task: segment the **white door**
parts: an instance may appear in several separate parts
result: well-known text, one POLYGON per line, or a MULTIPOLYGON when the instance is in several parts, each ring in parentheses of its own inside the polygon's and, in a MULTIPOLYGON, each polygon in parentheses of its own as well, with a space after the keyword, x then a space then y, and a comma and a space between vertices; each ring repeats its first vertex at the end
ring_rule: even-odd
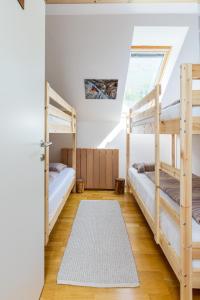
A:
POLYGON ((44 277, 44 187, 43 163, 39 160, 43 150, 40 146, 40 141, 44 135, 44 117, 45 59, 45 7, 44 0, 25 0, 25 10, 21 8, 17 0, 0 0, 0 300, 38 300, 43 285, 44 277))

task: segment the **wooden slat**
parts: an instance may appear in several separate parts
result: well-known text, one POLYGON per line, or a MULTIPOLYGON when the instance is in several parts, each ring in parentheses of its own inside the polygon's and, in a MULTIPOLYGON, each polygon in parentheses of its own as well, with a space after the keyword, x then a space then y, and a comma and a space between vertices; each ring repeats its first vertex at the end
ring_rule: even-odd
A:
POLYGON ((50 84, 49 86, 49 90, 48 88, 49 93, 49 97, 61 107, 63 111, 68 112, 66 113, 72 114, 73 110, 74 110, 72 106, 67 103, 59 94, 50 87, 50 84))
POLYGON ((180 169, 178 169, 166 163, 162 162, 160 164, 160 169, 165 172, 169 174, 171 176, 177 179, 178 180, 180 180, 180 169))
POLYGON ((77 149, 76 152, 76 177, 77 179, 81 178, 81 156, 80 158, 81 153, 80 149, 77 149))
POLYGON ((160 245, 165 255, 173 270, 179 280, 180 280, 180 272, 181 274, 180 265, 180 258, 176 253, 172 247, 170 242, 167 239, 163 232, 160 232, 160 245))
POLYGON ((102 189, 106 187, 106 150, 100 150, 100 189, 102 189))
POLYGON ((192 300, 192 159, 191 161, 192 153, 192 74, 194 70, 192 66, 187 64, 181 66, 181 114, 180 129, 180 175, 180 221, 181 243, 180 250, 181 256, 181 279, 180 292, 181 300, 192 300))
POLYGON ((195 106, 200 106, 200 90, 193 90, 192 93, 192 105, 195 106))
POLYGON ((200 259, 200 242, 193 242, 192 245, 192 258, 195 259, 200 259))
POLYGON ((68 165, 68 149, 63 148, 62 150, 61 148, 61 162, 66 165, 68 165))
POLYGON ((148 104, 154 100, 155 100, 156 95, 156 91, 154 88, 153 90, 140 101, 139 101, 132 107, 132 111, 134 112, 140 108, 148 104))
POLYGON ((93 149, 89 149, 85 150, 87 151, 87 187, 88 189, 92 189, 93 187, 93 164, 94 166, 93 157, 93 149))
POLYGON ((80 154, 81 162, 81 177, 84 181, 85 185, 85 188, 87 188, 87 154, 86 149, 81 149, 81 156, 80 154))
POLYGON ((200 268, 197 269, 196 267, 194 270, 193 268, 192 279, 192 287, 195 289, 200 289, 200 268))
POLYGON ((94 175, 93 184, 94 189, 98 189, 100 186, 100 151, 98 149, 94 149, 94 158, 93 175, 94 175))
POLYGON ((58 124, 57 122, 49 122, 49 133, 65 133, 69 134, 72 133, 72 128, 70 124, 70 126, 62 124, 58 124))
POLYGON ((68 162, 67 163, 68 167, 72 167, 72 159, 73 161, 72 154, 72 149, 68 149, 68 162))
POLYGON ((60 118, 64 120, 66 120, 71 121, 71 117, 66 113, 54 106, 50 104, 49 105, 49 115, 56 116, 54 117, 60 118))
POLYGON ((200 117, 192 117, 192 134, 200 134, 200 117))
POLYGON ((155 113, 155 106, 152 107, 142 112, 135 113, 133 117, 133 125, 134 127, 134 123, 140 121, 144 120, 148 118, 152 118, 153 117, 154 119, 155 113))
POLYGON ((180 217, 179 215, 169 203, 168 205, 168 202, 164 199, 161 197, 160 198, 160 204, 163 210, 167 212, 178 225, 180 222, 180 217))
POLYGON ((113 179, 112 170, 113 163, 112 158, 112 151, 106 151, 106 187, 107 189, 111 189, 113 188, 113 184, 112 179, 113 179))
POLYGON ((163 134, 179 134, 180 132, 180 119, 176 118, 178 119, 165 120, 161 121, 160 124, 160 133, 163 134))
POLYGON ((195 80, 200 79, 200 64, 193 64, 192 67, 192 79, 197 79, 195 80))
POLYGON ((112 166, 113 176, 112 180, 113 188, 114 190, 115 182, 115 178, 119 177, 119 150, 114 149, 112 152, 112 166))

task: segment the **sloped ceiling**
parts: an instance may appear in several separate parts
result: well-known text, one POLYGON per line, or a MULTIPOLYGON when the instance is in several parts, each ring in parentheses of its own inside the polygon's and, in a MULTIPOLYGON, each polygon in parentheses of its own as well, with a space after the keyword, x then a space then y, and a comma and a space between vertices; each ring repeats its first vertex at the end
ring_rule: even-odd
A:
POLYGON ((46 78, 55 89, 72 105, 76 108, 79 121, 98 120, 118 121, 120 118, 128 68, 129 58, 129 47, 131 44, 133 33, 133 25, 130 18, 114 16, 89 16, 91 17, 83 16, 47 16, 46 27, 46 78), (88 78, 99 79, 119 79, 119 84, 118 91, 116 100, 85 100, 84 79, 88 78))

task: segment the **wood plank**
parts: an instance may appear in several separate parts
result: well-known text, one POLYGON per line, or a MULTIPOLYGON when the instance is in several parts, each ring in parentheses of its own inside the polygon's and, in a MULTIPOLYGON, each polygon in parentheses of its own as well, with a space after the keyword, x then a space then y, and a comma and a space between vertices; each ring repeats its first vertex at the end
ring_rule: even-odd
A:
POLYGON ((160 196, 160 205, 164 211, 166 211, 177 224, 181 223, 180 222, 180 216, 168 202, 160 196))
POLYGON ((161 162, 160 165, 160 169, 168 174, 173 177, 177 179, 178 180, 180 180, 180 169, 178 169, 164 162, 161 162))
POLYGON ((86 150, 87 152, 87 187, 88 189, 92 189, 93 187, 93 149, 88 149, 86 150))
POLYGON ((62 149, 61 150, 61 162, 66 165, 68 165, 68 149, 64 148, 62 149))
POLYGON ((87 188, 87 154, 86 149, 80 149, 81 153, 80 152, 81 164, 81 177, 84 181, 85 185, 85 188, 87 188))
POLYGON ((189 66, 191 67, 189 68, 192 68, 192 79, 194 79, 199 80, 200 78, 200 64, 194 64, 189 66))
POLYGON ((200 134, 200 117, 192 117, 192 134, 200 134))
POLYGON ((200 90, 193 90, 192 93, 192 106, 200 106, 200 90))
POLYGON ((154 101, 156 96, 156 91, 154 88, 150 93, 146 95, 143 99, 137 102, 132 108, 133 113, 139 109, 140 108, 148 104, 150 104, 150 102, 154 101))
POLYGON ((138 112, 134 113, 132 120, 133 118, 133 125, 134 127, 134 123, 137 122, 150 118, 154 118, 155 116, 155 110, 156 110, 155 106, 153 106, 149 108, 142 112, 138 112))
POLYGON ((72 167, 72 159, 73 161, 72 156, 72 151, 73 153, 72 149, 68 149, 68 159, 67 163, 68 167, 72 167))
POLYGON ((155 237, 156 242, 159 244, 160 236, 160 187, 160 138, 160 133, 159 135, 160 129, 160 103, 159 99, 160 87, 158 84, 155 88, 156 95, 155 100, 155 199, 156 203, 155 220, 155 224, 156 228, 155 237))
POLYGON ((76 149, 76 178, 79 179, 81 178, 81 153, 80 149, 76 149))
POLYGON ((64 133, 68 134, 73 133, 72 130, 72 129, 71 125, 65 124, 59 124, 55 122, 51 121, 50 123, 49 121, 49 133, 64 133))
POLYGON ((51 104, 49 104, 49 115, 54 116, 62 120, 62 119, 65 120, 70 121, 71 123, 72 118, 73 117, 71 117, 66 113, 56 107, 51 104))
POLYGON ((61 107, 63 111, 69 114, 72 114, 73 110, 74 110, 72 106, 67 103, 54 89, 53 91, 53 89, 49 84, 48 88, 49 98, 53 100, 55 102, 61 107))
POLYGON ((160 133, 163 134, 179 134, 180 132, 180 119, 178 118, 176 119, 166 120, 162 120, 160 123, 160 133))
POLYGON ((94 149, 94 158, 93 173, 94 177, 93 181, 94 189, 99 189, 100 187, 100 151, 98 149, 94 149))
POLYGON ((100 189, 105 189, 106 185, 106 150, 101 149, 100 152, 100 189))
POLYGON ((192 74, 194 71, 192 65, 186 64, 181 66, 181 106, 180 137, 180 219, 181 241, 181 279, 180 292, 181 300, 192 300, 192 162, 192 102, 192 74))
POLYGON ((113 187, 113 172, 112 167, 113 169, 113 163, 112 159, 113 155, 112 154, 112 150, 106 150, 106 189, 112 189, 113 187))
POLYGON ((114 190, 115 184, 115 178, 118 178, 119 176, 119 151, 118 149, 114 149, 113 151, 112 149, 112 168, 113 172, 112 175, 113 173, 112 180, 112 184, 114 190))

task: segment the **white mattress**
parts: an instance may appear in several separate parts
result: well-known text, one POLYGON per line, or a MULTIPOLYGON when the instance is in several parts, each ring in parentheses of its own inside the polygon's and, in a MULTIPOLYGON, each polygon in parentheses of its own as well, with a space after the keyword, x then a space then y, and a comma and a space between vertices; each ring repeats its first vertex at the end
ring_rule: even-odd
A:
POLYGON ((70 127, 71 127, 71 119, 70 115, 69 117, 65 119, 59 118, 55 116, 49 115, 48 121, 50 122, 48 123, 57 124, 64 125, 70 127))
POLYGON ((65 168, 64 170, 59 173, 53 172, 55 176, 55 178, 49 180, 49 222, 50 222, 56 213, 57 210, 59 206, 62 201, 63 197, 67 192, 75 176, 75 170, 71 168, 65 168))
MULTIPOLYGON (((135 189, 140 196, 143 202, 153 218, 155 217, 155 186, 153 182, 144 174, 138 173, 136 169, 130 167, 129 172, 129 177, 132 184, 134 185, 135 189)), ((177 223, 165 212, 161 209, 160 216, 160 225, 161 229, 172 246, 177 254, 180 255, 180 231, 177 223)), ((200 226, 193 218, 192 223, 192 242, 200 242, 200 226)), ((162 191, 160 191, 160 195, 179 213, 179 206, 167 195, 162 191)), ((193 260, 193 268, 200 268, 200 260, 193 260)))
MULTIPOLYGON (((180 106, 180 102, 177 103, 177 100, 176 103, 168 106, 167 107, 162 109, 160 119, 163 120, 168 120, 173 119, 180 118, 180 110, 181 110, 180 106)), ((200 107, 198 106, 196 107, 192 107, 192 116, 200 116, 200 107)))

